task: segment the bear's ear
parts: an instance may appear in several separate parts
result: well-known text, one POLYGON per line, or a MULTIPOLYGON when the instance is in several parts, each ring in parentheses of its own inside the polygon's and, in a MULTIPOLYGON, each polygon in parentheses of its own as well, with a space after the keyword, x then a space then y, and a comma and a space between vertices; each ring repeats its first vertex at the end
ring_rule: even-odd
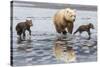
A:
POLYGON ((67 10, 66 12, 68 13, 70 11, 67 10))
POLYGON ((92 23, 89 23, 89 25, 92 25, 92 23))
POLYGON ((27 22, 28 22, 27 18, 26 21, 27 22))
POLYGON ((66 9, 66 13, 69 13, 71 11, 67 10, 66 9))
POLYGON ((32 20, 29 21, 32 22, 32 20))
POLYGON ((70 10, 70 8, 66 8, 66 9, 67 14, 70 10))

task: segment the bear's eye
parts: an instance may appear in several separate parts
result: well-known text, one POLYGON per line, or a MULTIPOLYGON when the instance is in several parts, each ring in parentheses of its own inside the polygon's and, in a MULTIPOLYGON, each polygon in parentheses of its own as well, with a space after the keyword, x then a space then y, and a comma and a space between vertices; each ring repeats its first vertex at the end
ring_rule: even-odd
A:
POLYGON ((69 12, 68 10, 67 13, 69 12))

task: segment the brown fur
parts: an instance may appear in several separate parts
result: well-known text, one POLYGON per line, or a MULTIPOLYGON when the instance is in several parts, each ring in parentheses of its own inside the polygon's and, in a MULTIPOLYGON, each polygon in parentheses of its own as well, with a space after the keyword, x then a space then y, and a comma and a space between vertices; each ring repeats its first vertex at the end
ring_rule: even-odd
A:
POLYGON ((62 9, 57 12, 54 16, 54 24, 57 32, 60 33, 66 34, 67 33, 66 29, 66 27, 68 31, 71 35, 72 34, 73 28, 73 23, 75 20, 76 15, 74 10, 73 10, 69 8, 65 8, 67 9, 62 9))
POLYGON ((20 39, 22 39, 21 36, 23 33, 23 37, 25 40, 25 31, 28 30, 30 35, 31 35, 31 31, 30 28, 32 25, 32 20, 26 20, 25 22, 21 22, 16 25, 17 36, 18 34, 20 37, 20 39))
POLYGON ((86 31, 88 33, 89 37, 88 39, 90 39, 90 34, 91 36, 90 29, 90 28, 94 29, 94 27, 92 23, 87 24, 89 25, 81 25, 74 33, 75 35, 78 31, 80 34, 84 31, 86 31))

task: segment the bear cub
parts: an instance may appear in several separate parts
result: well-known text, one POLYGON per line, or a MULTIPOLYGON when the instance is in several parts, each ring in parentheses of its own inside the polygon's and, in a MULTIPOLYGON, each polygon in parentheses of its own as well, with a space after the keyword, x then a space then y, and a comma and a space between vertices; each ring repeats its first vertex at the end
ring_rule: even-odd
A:
POLYGON ((20 38, 21 41, 22 39, 21 35, 23 35, 23 39, 25 39, 25 32, 26 30, 30 32, 29 33, 31 36, 31 31, 30 27, 33 26, 32 21, 33 20, 26 20, 25 22, 21 22, 16 25, 17 36, 18 34, 20 38))
POLYGON ((91 37, 90 29, 92 29, 90 28, 94 29, 94 25, 91 23, 90 23, 86 25, 81 25, 74 33, 75 35, 78 31, 80 34, 84 31, 86 31, 88 33, 89 37, 88 39, 92 38, 91 37))

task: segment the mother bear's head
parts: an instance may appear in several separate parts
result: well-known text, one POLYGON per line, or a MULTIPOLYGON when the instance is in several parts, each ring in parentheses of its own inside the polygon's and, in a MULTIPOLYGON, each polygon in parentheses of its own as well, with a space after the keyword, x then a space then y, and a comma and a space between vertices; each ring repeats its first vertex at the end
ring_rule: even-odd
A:
POLYGON ((73 9, 68 8, 64 9, 64 17, 67 21, 74 22, 76 17, 76 10, 74 9, 73 9))

